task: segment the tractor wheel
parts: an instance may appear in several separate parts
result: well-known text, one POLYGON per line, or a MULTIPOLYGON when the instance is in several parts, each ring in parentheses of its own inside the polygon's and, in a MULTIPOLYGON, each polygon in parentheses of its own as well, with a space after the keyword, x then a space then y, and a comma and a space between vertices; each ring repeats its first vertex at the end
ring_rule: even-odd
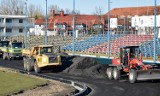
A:
POLYGON ((27 61, 25 57, 23 59, 24 66, 24 70, 27 71, 27 61))
POLYGON ((129 82, 131 83, 135 83, 137 79, 137 73, 135 69, 131 69, 129 73, 129 82))
POLYGON ((116 81, 117 80, 120 78, 120 70, 119 70, 115 67, 113 70, 113 77, 116 81))
POLYGON ((35 74, 36 73, 40 73, 41 71, 42 70, 38 67, 37 62, 35 62, 34 67, 35 74))
POLYGON ((114 68, 110 67, 108 69, 107 67, 107 72, 106 72, 109 80, 112 80, 113 78, 113 69, 114 68))

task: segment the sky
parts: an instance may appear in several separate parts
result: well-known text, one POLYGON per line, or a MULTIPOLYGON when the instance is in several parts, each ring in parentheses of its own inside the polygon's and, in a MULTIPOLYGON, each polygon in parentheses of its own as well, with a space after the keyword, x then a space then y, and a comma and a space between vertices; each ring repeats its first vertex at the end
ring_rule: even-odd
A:
MULTIPOLYGON (((95 13, 95 7, 101 7, 103 9, 102 12, 102 13, 106 13, 108 10, 108 0, 75 0, 75 5, 76 10, 79 10, 81 14, 91 14, 95 13)), ((129 7, 146 6, 154 6, 154 2, 155 0, 110 0, 111 4, 110 2, 110 8, 112 9, 114 8, 129 7)), ((51 3, 53 5, 58 5, 60 9, 65 9, 67 8, 72 10, 73 8, 73 0, 47 0, 48 7, 51 3)), ((46 0, 27 0, 28 5, 29 4, 33 4, 42 6, 42 7, 45 13, 46 0)), ((157 5, 160 5, 160 0, 156 0, 157 1, 157 5)))
MULTIPOLYGON (((102 12, 102 13, 106 13, 108 10, 108 0, 75 0, 75 7, 76 5, 75 9, 80 11, 81 14, 91 14, 95 13, 95 7, 101 7, 103 9, 102 12)), ((154 0, 110 0, 111 4, 110 2, 110 7, 111 9, 115 8, 128 7, 146 6, 154 6, 154 0)), ((73 8, 73 0, 47 0, 48 7, 50 4, 57 5, 58 5, 60 9, 65 9, 67 8, 72 10, 73 8)), ((28 4, 29 4, 33 3, 31 4, 41 5, 44 9, 45 11, 45 6, 46 0, 28 0, 28 4)), ((160 0, 157 0, 157 5, 160 5, 160 0)))

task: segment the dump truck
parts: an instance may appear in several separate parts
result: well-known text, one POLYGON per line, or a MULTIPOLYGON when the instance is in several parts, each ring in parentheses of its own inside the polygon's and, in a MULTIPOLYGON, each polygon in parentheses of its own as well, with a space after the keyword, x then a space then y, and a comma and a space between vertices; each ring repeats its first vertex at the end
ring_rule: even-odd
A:
POLYGON ((23 42, 22 44, 22 42, 12 41, 14 42, 9 42, 9 45, 7 47, 3 47, 5 51, 3 53, 3 58, 4 60, 8 59, 6 60, 18 59, 22 58, 23 42))
POLYGON ((33 70, 33 68, 36 73, 40 73, 42 69, 42 68, 47 67, 52 67, 61 66, 62 64, 61 60, 61 56, 58 54, 54 53, 53 48, 53 46, 51 45, 37 45, 39 46, 35 46, 30 49, 32 50, 26 49, 24 49, 22 53, 23 53, 23 54, 24 70, 28 71, 28 72, 33 70))
POLYGON ((159 67, 155 64, 149 64, 147 65, 142 62, 142 54, 139 48, 139 46, 125 46, 120 48, 120 57, 118 58, 113 58, 112 60, 112 64, 109 64, 108 69, 107 67, 106 73, 108 77, 108 79, 113 79, 117 80, 121 78, 120 77, 125 75, 129 77, 128 78, 130 83, 134 83, 140 80, 151 80, 160 79, 160 71, 159 67))
POLYGON ((0 41, 0 57, 2 57, 4 52, 7 52, 7 48, 9 45, 9 41, 0 41))

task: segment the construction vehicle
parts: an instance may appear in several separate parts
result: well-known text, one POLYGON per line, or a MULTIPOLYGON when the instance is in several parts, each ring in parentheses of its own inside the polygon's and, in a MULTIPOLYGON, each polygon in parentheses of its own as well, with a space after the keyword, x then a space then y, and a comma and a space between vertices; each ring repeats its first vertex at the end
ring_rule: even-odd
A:
POLYGON ((2 57, 4 52, 7 52, 7 48, 9 45, 9 41, 0 41, 0 57, 2 57))
POLYGON ((61 60, 61 56, 60 55, 53 52, 53 46, 51 45, 40 45, 32 47, 32 49, 30 50, 24 49, 22 53, 23 53, 24 69, 24 70, 28 71, 28 72, 33 70, 33 68, 36 73, 40 73, 43 67, 52 67, 61 66, 62 64, 61 60))
POLYGON ((10 60, 18 58, 18 59, 22 58, 22 54, 23 46, 22 42, 12 41, 14 42, 9 42, 9 45, 6 47, 4 47, 5 52, 4 50, 3 55, 3 59, 6 60, 6 59, 10 60))
POLYGON ((117 80, 120 79, 121 76, 128 75, 129 81, 131 83, 135 83, 136 81, 143 80, 151 80, 160 79, 160 70, 156 64, 151 64, 145 65, 142 61, 142 54, 139 48, 139 46, 124 46, 126 47, 121 47, 120 50, 120 57, 118 58, 113 58, 112 60, 112 64, 109 65, 106 71, 106 73, 108 77, 108 79, 113 79, 117 80))

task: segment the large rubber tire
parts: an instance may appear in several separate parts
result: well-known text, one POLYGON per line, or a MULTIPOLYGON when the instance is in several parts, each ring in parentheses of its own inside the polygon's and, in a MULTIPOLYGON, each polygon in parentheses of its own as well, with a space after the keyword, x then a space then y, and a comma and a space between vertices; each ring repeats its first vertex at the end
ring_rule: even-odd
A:
POLYGON ((109 80, 112 80, 113 78, 113 69, 114 68, 110 67, 108 68, 107 69, 106 73, 107 75, 109 80))
POLYGON ((27 62, 26 57, 23 57, 23 60, 24 70, 27 71, 27 62))
POLYGON ((7 58, 6 53, 3 53, 3 60, 7 60, 7 58))
POLYGON ((115 67, 113 70, 113 77, 116 81, 117 80, 120 78, 120 70, 119 70, 115 67))
POLYGON ((26 58, 26 63, 27 61, 26 66, 28 72, 32 71, 32 69, 33 69, 29 60, 29 58, 26 58))
POLYGON ((129 82, 131 83, 135 83, 137 80, 137 71, 135 69, 131 69, 129 73, 129 82))
POLYGON ((37 62, 35 62, 34 67, 35 74, 36 73, 40 73, 41 72, 41 68, 38 67, 37 62))

